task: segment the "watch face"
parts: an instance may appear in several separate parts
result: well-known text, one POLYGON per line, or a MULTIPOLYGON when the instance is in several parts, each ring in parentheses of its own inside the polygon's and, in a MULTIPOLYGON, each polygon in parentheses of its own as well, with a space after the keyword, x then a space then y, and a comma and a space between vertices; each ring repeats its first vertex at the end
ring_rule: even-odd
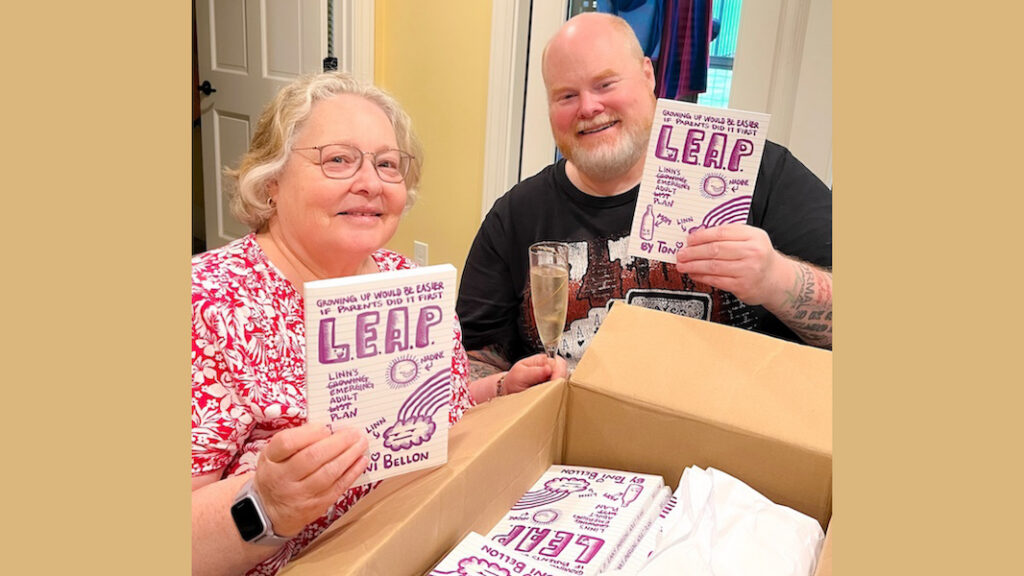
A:
POLYGON ((245 498, 231 506, 230 512, 243 540, 249 542, 261 535, 265 529, 262 521, 251 498, 245 498))

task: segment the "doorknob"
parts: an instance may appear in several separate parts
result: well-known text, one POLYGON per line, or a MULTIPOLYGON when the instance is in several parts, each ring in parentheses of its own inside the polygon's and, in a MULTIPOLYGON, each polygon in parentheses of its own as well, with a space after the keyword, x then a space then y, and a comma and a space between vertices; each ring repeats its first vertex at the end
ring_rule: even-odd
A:
POLYGON ((208 80, 205 80, 197 87, 198 91, 207 96, 208 96, 212 93, 218 90, 214 89, 208 80))

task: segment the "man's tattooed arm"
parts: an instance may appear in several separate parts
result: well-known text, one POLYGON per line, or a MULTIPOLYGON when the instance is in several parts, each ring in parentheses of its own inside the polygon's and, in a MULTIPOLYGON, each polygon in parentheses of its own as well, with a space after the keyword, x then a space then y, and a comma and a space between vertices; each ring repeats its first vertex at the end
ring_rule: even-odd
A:
POLYGON ((819 347, 831 349, 833 321, 832 312, 832 270, 825 270, 804 262, 790 259, 794 266, 795 276, 791 287, 785 290, 785 297, 780 306, 769 309, 774 314, 808 344, 819 347))
POLYGON ((511 363, 507 359, 503 349, 498 345, 491 345, 479 350, 467 351, 470 367, 470 380, 476 380, 499 372, 508 371, 511 367, 511 363))

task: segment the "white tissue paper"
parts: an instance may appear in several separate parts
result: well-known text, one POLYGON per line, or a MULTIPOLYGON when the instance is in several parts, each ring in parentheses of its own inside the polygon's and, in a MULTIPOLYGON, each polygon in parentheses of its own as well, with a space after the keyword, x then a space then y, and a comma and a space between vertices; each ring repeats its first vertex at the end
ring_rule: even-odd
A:
POLYGON ((817 521, 788 507, 775 504, 739 480, 717 469, 690 467, 683 472, 674 496, 674 506, 653 528, 660 531, 654 550, 640 566, 636 567, 635 557, 621 570, 605 572, 603 576, 651 576, 686 575, 743 576, 754 574, 761 576, 812 576, 825 535, 817 521))

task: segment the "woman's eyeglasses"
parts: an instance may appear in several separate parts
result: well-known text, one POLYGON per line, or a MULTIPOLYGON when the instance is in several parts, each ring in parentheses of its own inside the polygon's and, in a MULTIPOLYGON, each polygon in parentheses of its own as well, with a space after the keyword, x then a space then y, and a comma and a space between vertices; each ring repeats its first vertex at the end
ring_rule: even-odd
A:
POLYGON ((372 156, 375 170, 382 181, 390 183, 401 183, 407 175, 414 156, 403 151, 395 149, 390 149, 378 152, 364 152, 354 146, 343 144, 328 144, 304 148, 293 148, 294 151, 317 150, 319 154, 319 163, 325 176, 332 179, 347 179, 353 177, 361 167, 364 156, 372 156))

